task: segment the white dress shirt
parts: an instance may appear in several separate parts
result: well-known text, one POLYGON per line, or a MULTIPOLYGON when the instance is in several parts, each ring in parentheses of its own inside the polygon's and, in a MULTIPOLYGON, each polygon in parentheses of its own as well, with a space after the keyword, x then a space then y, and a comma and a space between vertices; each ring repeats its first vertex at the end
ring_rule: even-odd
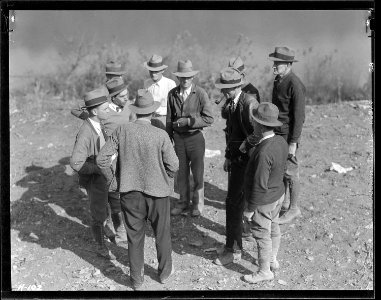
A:
POLYGON ((109 108, 116 112, 118 112, 118 113, 122 111, 122 109, 114 103, 112 102, 109 103, 109 108))
POLYGON ((184 90, 180 88, 180 95, 183 99, 183 101, 185 101, 189 95, 191 91, 192 87, 192 85, 189 87, 185 90, 184 90))
POLYGON ((144 81, 144 88, 148 90, 152 95, 154 99, 154 101, 157 101, 161 103, 160 107, 156 110, 157 114, 165 116, 167 113, 167 100, 168 94, 170 90, 176 87, 176 83, 173 80, 163 76, 162 77, 158 82, 155 82, 150 78, 144 81))

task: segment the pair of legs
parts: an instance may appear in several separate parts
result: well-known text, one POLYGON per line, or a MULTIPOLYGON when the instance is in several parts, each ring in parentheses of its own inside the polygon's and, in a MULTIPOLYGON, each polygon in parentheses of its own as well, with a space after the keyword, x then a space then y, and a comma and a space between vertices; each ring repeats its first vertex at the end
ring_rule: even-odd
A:
POLYGON ((243 248, 242 243, 243 218, 243 214, 245 202, 243 195, 243 188, 246 163, 245 161, 232 160, 231 165, 230 174, 228 180, 228 192, 226 200, 226 238, 225 251, 213 262, 219 265, 225 265, 241 258, 241 252, 243 248), (240 251, 236 251, 234 249, 234 244, 236 244, 240 251), (238 254, 234 255, 234 251, 238 254))
POLYGON ((116 243, 127 242, 127 238, 126 234, 125 223, 121 208, 120 198, 120 194, 117 192, 108 192, 108 205, 107 203, 108 210, 108 216, 105 227, 107 236, 112 242, 116 243))
POLYGON ((130 277, 133 287, 136 288, 142 285, 144 280, 144 248, 146 221, 150 221, 155 235, 158 264, 158 274, 161 282, 164 282, 170 275, 172 271, 172 267, 170 221, 170 201, 168 197, 159 198, 135 191, 125 193, 121 193, 121 204, 127 227, 128 247, 128 251, 130 270, 130 277))
POLYGON ((205 140, 201 131, 194 132, 196 133, 182 134, 174 133, 175 151, 179 159, 179 169, 177 175, 177 184, 180 196, 180 198, 176 203, 175 208, 171 211, 172 215, 180 214, 183 210, 187 209, 190 203, 191 192, 193 192, 192 201, 192 215, 197 216, 203 212, 204 206, 204 167, 205 145, 205 140), (190 188, 190 170, 192 173, 194 182, 193 191, 190 188))
POLYGON ((253 236, 256 240, 258 253, 258 263, 259 269, 257 273, 244 276, 244 280, 250 283, 256 283, 265 280, 270 280, 274 278, 274 275, 271 270, 279 269, 279 264, 277 260, 277 256, 281 239, 281 235, 279 223, 279 213, 281 209, 284 198, 284 194, 278 200, 273 203, 265 205, 261 205, 256 208, 253 215, 251 225, 251 229, 253 236))

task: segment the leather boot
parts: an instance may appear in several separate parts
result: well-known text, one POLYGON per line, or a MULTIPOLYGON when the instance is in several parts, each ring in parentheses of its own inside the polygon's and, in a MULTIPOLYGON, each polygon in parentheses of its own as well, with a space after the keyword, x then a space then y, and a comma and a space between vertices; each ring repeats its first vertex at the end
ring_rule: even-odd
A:
POLYGON ((124 223, 124 219, 122 211, 117 213, 115 213, 111 214, 111 216, 115 231, 115 239, 116 243, 127 242, 127 235, 124 223))
POLYGON ((271 272, 270 267, 270 262, 266 260, 266 261, 262 259, 259 259, 259 269, 257 273, 254 273, 249 275, 245 275, 243 279, 247 282, 253 284, 258 283, 264 281, 273 280, 275 275, 271 272))
POLYGON ((104 235, 104 229, 103 225, 92 225, 92 233, 93 233, 96 244, 96 249, 95 249, 97 254, 102 257, 111 260, 115 260, 116 258, 109 250, 105 244, 104 235))
POLYGON ((200 189, 194 191, 193 196, 192 202, 193 204, 192 216, 195 217, 199 216, 202 214, 204 207, 204 187, 200 189))

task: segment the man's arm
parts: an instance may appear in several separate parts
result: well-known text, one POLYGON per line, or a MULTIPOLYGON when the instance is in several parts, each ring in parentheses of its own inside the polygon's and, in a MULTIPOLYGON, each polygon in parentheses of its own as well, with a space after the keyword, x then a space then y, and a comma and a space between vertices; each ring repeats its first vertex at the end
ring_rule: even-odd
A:
POLYGON ((167 108, 166 125, 166 130, 168 134, 168 135, 173 142, 173 133, 172 116, 172 107, 171 102, 173 102, 172 96, 171 93, 168 93, 167 104, 167 108))
POLYGON ((90 137, 84 136, 83 132, 79 132, 77 136, 70 161, 70 166, 76 171, 80 174, 101 174, 101 173, 95 162, 94 157, 88 157, 88 148, 90 145, 90 137))
POLYGON ((205 90, 200 90, 198 94, 200 98, 201 108, 200 115, 198 116, 190 117, 189 126, 190 128, 194 129, 206 127, 211 125, 214 121, 214 119, 212 115, 212 110, 208 95, 207 94, 205 90))
POLYGON ((293 112, 292 110, 293 117, 289 119, 294 120, 290 125, 290 134, 289 143, 298 143, 300 139, 301 134, 303 125, 305 120, 305 90, 301 84, 294 84, 291 92, 292 102, 293 112))
POLYGON ((177 172, 179 167, 179 163, 178 158, 175 152, 171 142, 168 136, 165 135, 164 141, 162 149, 162 154, 164 166, 168 176, 173 179, 176 172, 177 172))

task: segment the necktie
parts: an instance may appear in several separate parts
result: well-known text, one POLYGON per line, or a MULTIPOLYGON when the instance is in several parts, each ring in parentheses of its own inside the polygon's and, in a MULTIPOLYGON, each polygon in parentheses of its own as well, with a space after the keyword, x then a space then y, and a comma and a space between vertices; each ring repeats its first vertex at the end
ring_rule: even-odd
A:
POLYGON ((234 112, 235 110, 235 104, 233 100, 231 100, 230 107, 231 112, 234 112))

